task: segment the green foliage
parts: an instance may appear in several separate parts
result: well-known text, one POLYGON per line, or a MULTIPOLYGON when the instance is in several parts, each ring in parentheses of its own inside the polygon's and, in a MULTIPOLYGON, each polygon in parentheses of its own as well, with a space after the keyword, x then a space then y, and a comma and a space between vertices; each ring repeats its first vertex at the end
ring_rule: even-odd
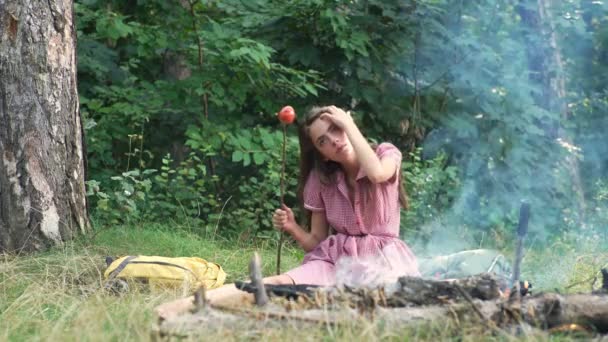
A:
MULTIPOLYGON (((139 1, 135 2, 82 0, 76 2, 81 110, 85 118, 89 166, 94 206, 107 220, 178 217, 201 220, 201 232, 215 231, 227 225, 227 233, 269 235, 268 209, 277 205, 280 133, 273 113, 287 102, 300 111, 313 104, 336 104, 357 112, 363 132, 371 139, 392 141, 413 160, 404 168, 410 172, 412 209, 404 218, 406 229, 427 240, 439 229, 449 229, 443 224, 433 224, 438 217, 449 217, 451 226, 464 226, 475 236, 510 236, 521 200, 530 201, 533 210, 531 235, 541 239, 599 222, 584 213, 584 203, 594 195, 597 180, 606 176, 606 108, 607 4, 583 0, 551 4, 549 14, 538 20, 538 1, 406 1, 238 0, 187 2, 139 1), (554 88, 564 75, 566 97, 554 88), (445 150, 445 157, 437 157, 438 150, 445 150)), ((289 139, 288 175, 296 174, 297 150, 295 140, 289 139)), ((288 203, 294 206, 295 177, 286 185, 288 203)))
POLYGON ((312 70, 300 70, 272 61, 272 56, 275 52, 271 47, 242 35, 239 23, 222 23, 223 15, 212 5, 192 4, 193 8, 187 8, 148 1, 136 6, 121 2, 111 2, 102 4, 92 1, 76 5, 76 12, 79 18, 79 72, 81 108, 86 123, 91 172, 106 183, 113 174, 124 169, 127 162, 126 154, 130 153, 126 139, 129 135, 139 133, 147 136, 147 148, 152 166, 159 167, 161 156, 183 149, 186 129, 204 118, 218 124, 240 121, 246 127, 252 127, 260 122, 269 123, 272 112, 282 104, 278 100, 288 101, 293 97, 316 95, 317 89, 322 87, 318 82, 318 73, 312 70), (167 20, 167 11, 173 15, 167 20), (198 30, 192 32, 193 24, 198 30))
POLYGON ((426 224, 441 219, 443 214, 449 211, 459 194, 460 182, 457 168, 448 164, 446 155, 442 153, 437 155, 434 159, 422 160, 420 148, 415 153, 411 153, 409 161, 404 162, 403 178, 406 185, 407 192, 410 199, 410 208, 402 214, 401 232, 410 240, 423 241, 428 242, 434 234, 440 233, 435 230, 438 226, 426 224))
MULTIPOLYGON (((258 126, 251 129, 216 127, 210 131, 221 132, 211 139, 207 138, 206 133, 211 134, 208 127, 190 126, 186 132, 187 137, 186 144, 191 150, 186 159, 177 164, 168 154, 163 158, 160 169, 135 169, 110 178, 114 181, 110 193, 101 190, 99 182, 89 181, 89 192, 98 217, 103 222, 119 223, 132 221, 151 220, 167 221, 176 218, 180 220, 195 220, 201 235, 220 233, 227 235, 241 234, 262 237, 275 237, 270 220, 272 211, 280 206, 280 185, 282 133, 258 126)), ((291 206, 296 206, 295 197, 297 178, 289 175, 297 174, 297 140, 290 138, 287 145, 285 202, 291 206)))

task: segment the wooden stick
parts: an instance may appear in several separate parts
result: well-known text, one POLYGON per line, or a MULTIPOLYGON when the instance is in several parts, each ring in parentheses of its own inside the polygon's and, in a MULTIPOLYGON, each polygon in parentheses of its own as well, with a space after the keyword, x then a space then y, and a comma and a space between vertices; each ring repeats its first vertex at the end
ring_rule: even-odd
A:
POLYGON ((206 287, 203 285, 201 285, 194 294, 194 307, 192 311, 190 312, 195 313, 201 311, 202 309, 206 309, 208 306, 208 302, 206 296, 206 287))
POLYGON ((255 302, 257 306, 263 306, 267 304, 269 300, 263 283, 263 279, 261 269, 261 262, 259 254, 255 252, 250 262, 249 267, 250 277, 252 282, 256 288, 255 297, 255 302))
MULTIPOLYGON (((284 197, 285 187, 284 183, 285 173, 286 151, 286 131, 287 125, 282 123, 283 129, 283 134, 282 157, 282 166, 280 180, 280 202, 282 206, 284 203, 284 197)), ((277 255, 276 274, 279 275, 281 274, 281 253, 282 247, 284 240, 284 233, 281 229, 280 237, 277 249, 277 255)))

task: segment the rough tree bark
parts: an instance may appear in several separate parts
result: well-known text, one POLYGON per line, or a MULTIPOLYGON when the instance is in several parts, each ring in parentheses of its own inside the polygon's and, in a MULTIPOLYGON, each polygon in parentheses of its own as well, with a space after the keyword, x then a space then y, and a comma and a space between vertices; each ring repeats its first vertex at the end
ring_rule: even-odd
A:
POLYGON ((85 192, 85 157, 83 149, 83 135, 79 107, 76 76, 76 37, 72 0, 52 0, 44 1, 22 0, 0 0, 0 252, 40 250, 52 245, 61 244, 79 233, 85 233, 89 228, 85 192))

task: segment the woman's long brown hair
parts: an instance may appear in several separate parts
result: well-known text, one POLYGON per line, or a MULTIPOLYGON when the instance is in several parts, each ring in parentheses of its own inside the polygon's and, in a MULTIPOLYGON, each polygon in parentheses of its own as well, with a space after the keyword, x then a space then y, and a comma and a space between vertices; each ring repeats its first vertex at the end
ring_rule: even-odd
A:
MULTIPOLYGON (((319 118, 323 113, 330 113, 326 107, 315 107, 309 110, 307 114, 299 124, 298 127, 300 150, 300 165, 299 181, 297 193, 298 198, 304 218, 303 227, 309 224, 312 213, 308 210, 304 208, 304 200, 303 195, 305 186, 308 178, 313 168, 319 173, 320 179, 323 184, 329 184, 335 181, 335 175, 336 171, 341 170, 340 164, 333 161, 327 161, 315 147, 309 135, 309 129, 313 122, 319 118)), ((404 209, 408 209, 409 205, 409 201, 402 180, 401 172, 399 172, 398 178, 399 200, 401 205, 404 209)), ((372 149, 376 149, 377 145, 372 144, 372 149)))

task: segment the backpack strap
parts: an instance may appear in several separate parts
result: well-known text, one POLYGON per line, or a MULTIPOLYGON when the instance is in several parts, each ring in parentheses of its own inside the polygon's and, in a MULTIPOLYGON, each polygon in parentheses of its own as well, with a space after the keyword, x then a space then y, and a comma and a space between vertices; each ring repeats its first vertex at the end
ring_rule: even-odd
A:
POLYGON ((111 285, 111 283, 118 275, 131 261, 137 257, 138 256, 128 256, 112 271, 108 277, 108 278, 104 284, 104 289, 108 289, 111 285))

